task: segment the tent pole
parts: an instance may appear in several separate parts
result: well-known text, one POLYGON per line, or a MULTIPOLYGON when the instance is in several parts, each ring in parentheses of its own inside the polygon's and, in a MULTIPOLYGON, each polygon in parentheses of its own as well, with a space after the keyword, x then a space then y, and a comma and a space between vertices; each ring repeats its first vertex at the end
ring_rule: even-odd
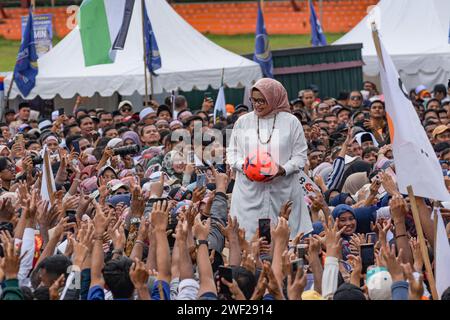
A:
POLYGON ((145 88, 145 96, 144 103, 145 107, 147 107, 149 102, 148 89, 147 67, 147 57, 146 52, 145 35, 145 31, 144 14, 145 6, 144 1, 146 0, 141 0, 142 16, 142 30, 143 48, 144 68, 145 88))
POLYGON ((6 95, 5 108, 7 111, 9 108, 9 100, 12 89, 13 83, 14 85, 15 78, 15 74, 13 71, 13 73, 9 87, 6 95))

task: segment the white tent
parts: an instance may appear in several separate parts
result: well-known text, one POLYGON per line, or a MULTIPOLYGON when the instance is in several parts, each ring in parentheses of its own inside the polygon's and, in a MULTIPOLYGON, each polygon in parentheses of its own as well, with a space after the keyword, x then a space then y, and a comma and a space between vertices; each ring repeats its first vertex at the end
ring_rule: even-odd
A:
MULTIPOLYGON (((221 86, 222 69, 224 69, 224 84, 230 87, 240 87, 249 86, 258 79, 262 77, 260 66, 254 62, 224 49, 210 41, 196 30, 177 14, 165 0, 145 0, 148 13, 158 44, 162 61, 162 68, 156 71, 157 76, 153 76, 153 86, 155 94, 178 89, 189 91, 193 89, 205 90, 209 85, 216 89, 221 86)), ((145 95, 142 28, 142 19, 141 0, 135 0, 133 15, 124 50, 118 52, 114 63, 89 67, 85 67, 79 28, 75 28, 56 46, 48 53, 38 60, 39 72, 36 85, 27 99, 39 96, 45 99, 50 99, 58 95, 65 99, 73 98, 77 94, 90 97, 97 93, 101 96, 106 97, 112 96, 116 92, 124 96, 131 95, 136 91, 141 95, 145 95)), ((10 98, 14 98, 21 94, 14 84, 10 98)), ((9 87, 11 76, 5 82, 5 88, 9 87)))
POLYGON ((337 45, 355 43, 363 43, 363 49, 362 54, 365 65, 363 71, 366 77, 376 77, 379 73, 376 52, 372 38, 370 25, 372 21, 376 22, 386 48, 391 56, 402 79, 407 87, 412 88, 422 84, 431 90, 435 84, 440 83, 447 84, 450 77, 450 49, 449 38, 450 16, 450 0, 381 0, 375 8, 356 26, 349 32, 333 44, 337 45))

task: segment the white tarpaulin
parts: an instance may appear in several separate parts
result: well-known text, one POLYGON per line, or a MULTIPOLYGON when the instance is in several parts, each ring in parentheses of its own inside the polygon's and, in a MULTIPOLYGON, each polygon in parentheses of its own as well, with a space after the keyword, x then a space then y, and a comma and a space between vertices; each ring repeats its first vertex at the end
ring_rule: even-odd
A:
MULTIPOLYGON (((165 0, 146 0, 147 13, 151 21, 162 59, 162 68, 156 71, 157 76, 153 76, 153 86, 155 94, 178 89, 189 91, 193 89, 205 90, 210 84, 215 90, 221 86, 222 69, 224 72, 223 83, 229 87, 237 87, 250 86, 257 80, 262 77, 260 66, 252 61, 228 51, 212 42, 197 31, 177 14, 165 0)), ((38 61, 39 69, 36 86, 31 92, 27 99, 31 99, 38 95, 45 99, 50 99, 59 94, 62 98, 68 99, 77 94, 90 97, 97 92, 102 96, 110 96, 117 92, 122 95, 132 95, 136 90, 142 95, 145 95, 143 51, 141 0, 137 0, 135 4, 129 31, 124 50, 117 53, 115 63, 88 67, 85 66, 80 34, 78 27, 73 30, 56 46, 38 61)), ((14 98, 21 94, 14 84, 10 98, 14 98)), ((5 82, 5 88, 9 88, 10 76, 5 82)), ((105 0, 117 2, 121 3, 116 0, 105 0)))
POLYGON ((450 0, 381 0, 374 10, 349 32, 333 44, 338 45, 354 43, 363 43, 362 55, 365 65, 362 70, 366 76, 373 77, 379 74, 376 52, 371 35, 370 21, 376 21, 379 32, 382 36, 384 45, 391 56, 402 79, 408 88, 413 88, 421 84, 432 90, 433 86, 438 83, 447 84, 450 74, 450 48, 449 39, 450 17, 450 0))

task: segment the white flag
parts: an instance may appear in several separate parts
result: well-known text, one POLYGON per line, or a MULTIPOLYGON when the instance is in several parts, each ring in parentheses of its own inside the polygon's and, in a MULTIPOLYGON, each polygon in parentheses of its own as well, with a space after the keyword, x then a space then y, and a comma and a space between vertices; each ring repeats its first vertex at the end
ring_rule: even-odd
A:
POLYGON ((226 104, 224 90, 224 86, 220 87, 217 98, 215 103, 214 112, 214 123, 216 123, 217 112, 222 112, 222 114, 225 118, 227 115, 226 108, 226 104))
POLYGON ((449 201, 450 197, 445 185, 442 170, 436 155, 414 108, 410 100, 392 60, 382 43, 381 40, 374 31, 375 48, 378 40, 380 45, 379 60, 379 64, 381 83, 384 95, 393 151, 398 186, 401 193, 407 194, 407 186, 411 185, 416 196, 434 199, 444 201, 449 201))
POLYGON ((438 210, 437 218, 438 220, 437 224, 436 239, 435 275, 436 281, 436 288, 440 299, 442 294, 450 285, 450 270, 449 266, 450 260, 450 246, 449 241, 446 230, 440 210, 438 210))
POLYGON ((49 201, 49 209, 53 205, 54 201, 54 195, 56 191, 56 188, 54 179, 51 166, 49 154, 45 145, 44 148, 43 163, 42 167, 41 196, 42 200, 45 200, 49 201))

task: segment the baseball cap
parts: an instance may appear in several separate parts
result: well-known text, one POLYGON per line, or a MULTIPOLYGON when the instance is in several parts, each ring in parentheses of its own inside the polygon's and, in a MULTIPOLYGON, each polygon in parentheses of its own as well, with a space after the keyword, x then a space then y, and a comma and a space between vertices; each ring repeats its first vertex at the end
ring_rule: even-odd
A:
POLYGON ((392 300, 391 287, 392 283, 393 283, 391 275, 385 267, 376 267, 367 271, 366 285, 367 285, 369 297, 372 300, 392 300))
POLYGON ((436 138, 436 136, 443 133, 448 130, 450 130, 450 128, 445 125, 440 125, 438 126, 433 130, 432 135, 433 138, 436 138))

